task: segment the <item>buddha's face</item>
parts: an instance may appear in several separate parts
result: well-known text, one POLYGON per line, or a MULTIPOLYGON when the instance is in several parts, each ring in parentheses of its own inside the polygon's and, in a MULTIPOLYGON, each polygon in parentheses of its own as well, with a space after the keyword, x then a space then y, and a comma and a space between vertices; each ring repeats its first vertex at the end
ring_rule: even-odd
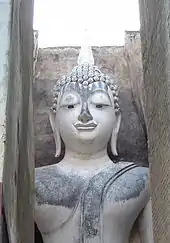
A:
POLYGON ((107 144, 110 139, 112 133, 115 128, 116 130, 117 123, 117 119, 115 114, 113 98, 109 93, 108 87, 105 83, 98 82, 85 86, 75 83, 66 84, 59 98, 58 102, 58 106, 56 116, 56 123, 58 127, 59 132, 65 144, 66 148, 79 152, 87 152, 91 153, 97 151, 95 152, 102 150, 107 144))

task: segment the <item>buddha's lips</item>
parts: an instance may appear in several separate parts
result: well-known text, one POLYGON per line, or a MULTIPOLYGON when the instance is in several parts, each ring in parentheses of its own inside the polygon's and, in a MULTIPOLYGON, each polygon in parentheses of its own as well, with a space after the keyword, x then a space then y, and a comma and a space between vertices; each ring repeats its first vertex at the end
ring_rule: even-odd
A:
POLYGON ((91 123, 84 123, 86 124, 80 123, 75 123, 74 125, 77 130, 92 130, 98 125, 94 122, 89 122, 91 123))

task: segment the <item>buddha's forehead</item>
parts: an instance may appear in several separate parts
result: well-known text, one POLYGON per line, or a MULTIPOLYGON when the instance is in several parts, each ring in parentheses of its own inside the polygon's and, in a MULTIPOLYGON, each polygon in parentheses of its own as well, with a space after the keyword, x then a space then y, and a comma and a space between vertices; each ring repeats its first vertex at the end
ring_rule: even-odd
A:
POLYGON ((100 92, 105 93, 108 97, 108 85, 103 82, 95 82, 90 84, 86 86, 86 85, 75 82, 70 82, 72 83, 67 83, 63 88, 63 94, 66 93, 78 93, 81 97, 82 98, 87 98, 91 95, 96 92, 100 92))

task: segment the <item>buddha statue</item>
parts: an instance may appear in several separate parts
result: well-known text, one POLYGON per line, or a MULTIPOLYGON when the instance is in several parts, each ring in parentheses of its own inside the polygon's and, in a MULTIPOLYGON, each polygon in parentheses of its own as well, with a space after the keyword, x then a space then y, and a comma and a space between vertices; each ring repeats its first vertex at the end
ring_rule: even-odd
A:
POLYGON ((117 152, 116 144, 121 120, 121 113, 119 105, 118 89, 116 81, 111 79, 100 71, 94 64, 91 48, 82 48, 78 60, 78 65, 67 75, 57 82, 53 89, 54 97, 52 108, 49 113, 49 117, 54 136, 56 148, 56 157, 60 156, 61 150, 61 144, 63 141, 65 148, 65 154, 62 160, 57 164, 36 168, 35 174, 35 188, 36 192, 35 215, 35 221, 42 235, 43 243, 128 243, 131 230, 140 213, 149 200, 149 181, 148 168, 138 166, 131 162, 122 162, 114 163, 109 157, 107 151, 109 145, 113 155, 116 156, 117 152))

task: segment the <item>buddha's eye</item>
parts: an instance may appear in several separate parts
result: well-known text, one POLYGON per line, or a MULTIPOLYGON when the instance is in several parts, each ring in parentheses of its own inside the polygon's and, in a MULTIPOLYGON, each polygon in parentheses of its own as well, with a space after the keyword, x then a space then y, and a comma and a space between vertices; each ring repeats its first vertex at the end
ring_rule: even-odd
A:
POLYGON ((74 104, 64 104, 60 106, 62 108, 68 110, 69 109, 70 110, 75 108, 78 104, 78 103, 74 104))
POLYGON ((110 105, 105 104, 96 104, 96 108, 99 109, 101 109, 110 105))
POLYGON ((102 104, 97 104, 96 107, 97 108, 101 109, 103 106, 102 104))
POLYGON ((72 109, 76 106, 72 105, 68 105, 67 107, 68 109, 72 109))

